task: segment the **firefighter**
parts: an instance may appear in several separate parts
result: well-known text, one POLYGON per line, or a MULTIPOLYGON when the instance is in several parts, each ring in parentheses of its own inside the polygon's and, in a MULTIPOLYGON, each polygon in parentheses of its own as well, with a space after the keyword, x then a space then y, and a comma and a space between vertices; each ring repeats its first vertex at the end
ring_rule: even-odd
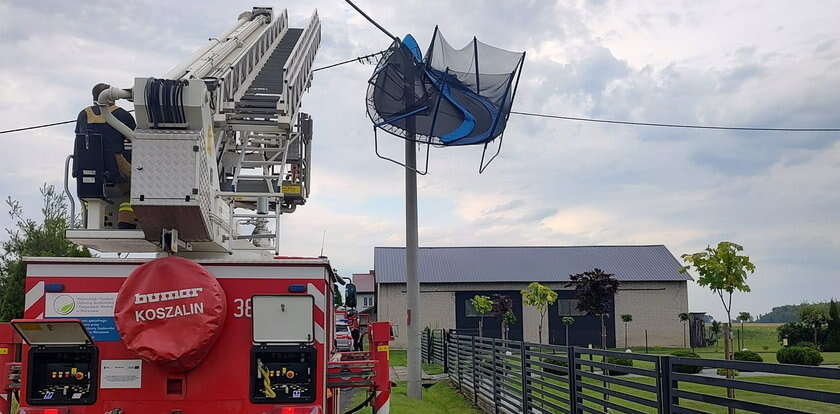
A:
POLYGON ((126 140, 123 135, 107 123, 101 111, 108 111, 118 120, 133 130, 136 126, 136 122, 129 112, 115 105, 111 102, 106 106, 100 106, 97 101, 102 91, 109 89, 111 85, 100 83, 93 87, 92 93, 94 104, 82 110, 78 116, 75 131, 77 135, 97 134, 102 136, 104 164, 105 173, 109 176, 109 181, 116 184, 123 199, 119 206, 118 215, 118 229, 134 229, 137 225, 136 217, 130 204, 131 154, 130 148, 126 148, 126 140))
POLYGON ((348 322, 351 331, 351 335, 353 340, 353 351, 362 351, 362 347, 360 329, 360 323, 357 311, 350 309, 347 314, 348 322))

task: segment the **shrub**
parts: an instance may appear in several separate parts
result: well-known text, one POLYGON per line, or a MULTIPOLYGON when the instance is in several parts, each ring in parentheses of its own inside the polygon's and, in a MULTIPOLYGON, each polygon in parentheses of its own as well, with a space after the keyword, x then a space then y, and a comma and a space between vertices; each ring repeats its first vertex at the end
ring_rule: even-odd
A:
MULTIPOLYGON (((569 374, 566 370, 563 370, 553 367, 542 366, 543 371, 551 374, 564 376, 569 374)), ((542 362, 547 364, 551 364, 559 367, 568 368, 568 363, 566 360, 552 359, 543 359, 542 362)))
POLYGON ((809 365, 816 366, 823 362, 823 356, 816 350, 812 348, 806 347, 792 346, 794 347, 785 347, 777 351, 777 360, 781 363, 790 364, 809 365))
MULTIPOLYGON (((763 362, 763 358, 757 353, 750 351, 739 351, 734 353, 734 360, 738 361, 757 362, 763 362)), ((743 370, 741 371, 750 372, 747 370, 743 370)))
POLYGON ((759 362, 763 362, 763 358, 757 353, 752 351, 739 351, 734 353, 734 359, 738 361, 759 362))
POLYGON ((820 349, 818 345, 813 343, 814 342, 806 341, 802 341, 795 344, 794 345, 794 346, 799 347, 804 347, 813 349, 819 351, 820 349))
MULTIPOLYGON (((788 344, 796 344, 800 342, 809 342, 814 340, 814 332, 812 327, 802 322, 789 322, 777 327, 777 333, 779 342, 782 342, 784 338, 788 338, 788 344)), ((827 329, 821 328, 818 334, 818 339, 823 340, 827 333, 827 329)))
MULTIPOLYGON (((676 364, 672 366, 674 372, 689 374, 694 374, 702 372, 703 367, 699 366, 683 365, 676 364)), ((679 357, 690 358, 700 358, 699 354, 689 351, 676 351, 671 353, 671 355, 679 357)))
MULTIPOLYGON (((625 366, 632 367, 633 365, 633 360, 624 358, 614 357, 608 357, 606 362, 610 364, 625 366)), ((608 375, 615 376, 626 375, 627 372, 615 370, 608 370, 608 375)))

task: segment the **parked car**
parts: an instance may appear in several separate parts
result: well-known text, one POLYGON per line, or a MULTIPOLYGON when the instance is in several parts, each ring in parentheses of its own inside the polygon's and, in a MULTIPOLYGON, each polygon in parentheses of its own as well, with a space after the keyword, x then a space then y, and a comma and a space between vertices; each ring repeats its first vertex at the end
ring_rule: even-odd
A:
POLYGON ((338 351, 344 352, 345 351, 352 351, 353 349, 354 343, 349 325, 340 323, 338 323, 334 326, 336 327, 335 336, 336 347, 338 351))

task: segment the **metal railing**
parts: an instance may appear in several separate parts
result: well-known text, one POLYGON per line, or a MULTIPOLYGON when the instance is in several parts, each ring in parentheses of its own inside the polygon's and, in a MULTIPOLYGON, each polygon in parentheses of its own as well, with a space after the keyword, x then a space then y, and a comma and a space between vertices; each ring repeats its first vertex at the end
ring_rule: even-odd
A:
MULTIPOLYGON (((453 385, 483 411, 489 413, 602 413, 613 412, 634 414, 653 413, 715 413, 735 409, 739 412, 775 413, 836 412, 840 403, 840 393, 826 391, 816 382, 808 389, 767 381, 743 379, 728 379, 716 374, 716 369, 732 369, 744 372, 758 372, 820 381, 840 380, 840 369, 835 368, 766 363, 702 359, 620 352, 496 339, 427 330, 423 335, 423 361, 442 364, 453 385), (726 389, 739 390, 735 397, 727 397, 726 389), (685 372, 706 370, 694 375, 685 372)), ((840 387, 838 381, 833 389, 840 387)))

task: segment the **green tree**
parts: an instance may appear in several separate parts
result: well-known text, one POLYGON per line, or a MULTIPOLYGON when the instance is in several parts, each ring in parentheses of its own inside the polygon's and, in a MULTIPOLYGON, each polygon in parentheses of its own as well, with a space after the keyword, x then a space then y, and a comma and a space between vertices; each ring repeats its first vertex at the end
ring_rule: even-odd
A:
POLYGON ((718 340, 722 329, 721 324, 719 321, 713 321, 710 327, 710 331, 714 340, 715 346, 715 352, 717 352, 718 348, 719 341, 718 340))
POLYGON ((561 321, 565 328, 565 345, 568 346, 570 345, 569 340, 569 330, 571 326, 572 325, 573 325, 575 321, 574 317, 568 316, 566 316, 561 319, 561 321))
POLYGON ((483 327, 484 319, 485 315, 491 312, 493 306, 493 302, 491 301, 490 297, 482 295, 475 295, 470 301, 473 308, 480 316, 479 323, 479 336, 483 338, 483 327))
POLYGON ((813 343, 820 347, 820 337, 819 333, 823 326, 828 321, 828 317, 822 308, 815 305, 804 305, 800 307, 800 320, 809 326, 813 331, 813 343))
POLYGON ((555 302, 556 302, 558 296, 556 292, 549 288, 537 282, 533 282, 529 284, 527 288, 521 291, 524 303, 529 306, 535 307, 540 315, 538 327, 538 332, 539 344, 542 344, 542 335, 544 319, 549 306, 555 302))
POLYGON ((333 285, 333 295, 334 307, 338 307, 343 306, 343 297, 340 292, 339 286, 335 282, 333 285))
POLYGON ((825 345, 826 351, 836 352, 840 351, 840 305, 832 299, 829 306, 828 336, 825 345))
POLYGON ((516 323, 517 319, 513 311, 509 310, 502 314, 502 339, 507 340, 509 336, 509 330, 510 326, 516 323))
POLYGON ((684 333, 684 348, 688 348, 687 333, 687 324, 689 321, 689 314, 687 313, 679 313, 678 316, 679 320, 682 322, 684 333))
POLYGON ((506 340, 508 337, 509 325, 516 323, 516 318, 513 312, 513 300, 509 295, 495 294, 491 297, 492 303, 492 314, 500 319, 501 331, 501 338, 506 340))
POLYGON ((0 244, 2 251, 0 258, 0 321, 6 321, 23 316, 24 306, 24 284, 26 268, 23 257, 91 257, 90 252, 85 248, 80 248, 64 238, 70 220, 65 199, 53 186, 44 184, 40 190, 43 202, 41 211, 42 219, 38 221, 24 217, 22 204, 10 197, 6 200, 14 229, 7 229, 8 239, 0 244))
POLYGON ((568 276, 571 280, 565 286, 575 288, 577 302, 577 309, 584 312, 588 315, 599 316, 601 321, 601 342, 602 349, 607 349, 606 318, 608 314, 610 302, 618 290, 619 282, 614 278, 614 274, 606 273, 602 270, 598 268, 592 269, 594 270, 568 276))
POLYGON ((752 315, 748 312, 740 312, 737 319, 740 323, 740 336, 739 338, 741 342, 739 345, 739 350, 743 350, 745 346, 744 335, 744 323, 753 320, 752 315))
POLYGON ((622 313, 621 318, 624 324, 625 336, 624 334, 625 349, 628 349, 628 326, 630 322, 632 322, 633 318, 631 314, 623 314, 622 313))
MULTIPOLYGON (((731 336, 731 324, 732 296, 735 291, 744 292, 750 292, 750 287, 746 282, 748 275, 754 273, 756 268, 748 256, 738 254, 744 249, 741 245, 723 240, 714 248, 708 247, 703 251, 691 254, 685 254, 681 256, 686 265, 681 268, 681 272, 688 272, 692 267, 698 275, 697 284, 710 289, 719 296, 725 310, 727 317, 724 327, 724 342, 725 360, 733 360, 731 336)), ((734 389, 727 388, 727 395, 730 399, 735 397, 734 389)), ((734 375, 733 370, 727 369, 727 378, 732 379, 734 375)), ((730 414, 734 413, 734 408, 729 408, 730 414)))

